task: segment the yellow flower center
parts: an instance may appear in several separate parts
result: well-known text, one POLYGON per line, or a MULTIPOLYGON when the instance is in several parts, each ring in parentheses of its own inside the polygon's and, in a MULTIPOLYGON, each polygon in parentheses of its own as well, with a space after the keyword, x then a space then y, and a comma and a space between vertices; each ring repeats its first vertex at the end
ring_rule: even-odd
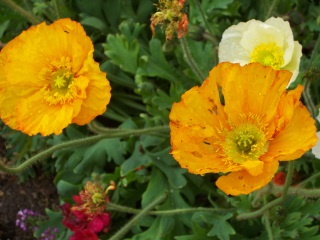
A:
POLYGON ((52 74, 52 78, 53 86, 61 89, 62 88, 67 88, 71 81, 72 81, 73 77, 72 73, 68 70, 64 68, 58 70, 52 74))
POLYGON ((283 58, 284 52, 282 48, 278 46, 273 42, 269 43, 265 44, 265 43, 259 45, 255 47, 251 54, 251 62, 258 62, 266 66, 270 66, 274 68, 275 70, 279 70, 284 63, 284 59, 283 58))
POLYGON ((268 145, 266 137, 263 131, 255 125, 251 123, 244 123, 231 131, 227 134, 226 139, 223 145, 224 151, 230 160, 236 163, 242 163, 248 160, 259 160, 259 157, 265 153, 267 149, 268 145))
POLYGON ((100 193, 94 193, 92 197, 92 200, 94 204, 98 204, 102 202, 105 202, 104 195, 100 193))
POLYGON ((47 83, 41 90, 44 96, 44 99, 51 105, 62 104, 69 103, 73 101, 74 96, 78 94, 78 90, 73 82, 74 74, 72 71, 72 67, 71 62, 69 57, 62 57, 58 60, 52 61, 50 65, 42 69, 40 73, 40 77, 47 83))

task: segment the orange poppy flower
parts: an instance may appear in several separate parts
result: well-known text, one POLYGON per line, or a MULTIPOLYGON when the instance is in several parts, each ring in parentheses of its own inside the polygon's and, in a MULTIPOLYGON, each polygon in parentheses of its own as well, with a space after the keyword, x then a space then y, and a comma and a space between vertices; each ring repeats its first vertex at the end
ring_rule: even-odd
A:
POLYGON ((42 23, 32 27, 15 38, 4 47, 0 54, 0 116, 5 123, 12 128, 23 132, 29 135, 40 133, 44 136, 52 133, 60 134, 65 127, 72 123, 83 125, 89 122, 98 115, 104 113, 111 96, 110 92, 111 88, 105 74, 99 70, 99 64, 94 61, 93 56, 94 47, 91 41, 80 24, 69 19, 61 19, 49 25, 42 23))
POLYGON ((217 180, 216 185, 227 194, 235 195, 248 194, 264 186, 271 181, 278 168, 278 161, 287 161, 297 159, 316 144, 317 140, 315 123, 304 105, 299 100, 303 87, 299 85, 295 90, 286 91, 286 87, 292 75, 289 71, 279 70, 264 66, 259 63, 251 63, 242 67, 238 64, 226 63, 221 63, 210 72, 209 76, 200 87, 194 87, 183 94, 181 102, 173 104, 170 116, 172 154, 182 167, 195 174, 216 173, 221 172, 225 174, 217 180))

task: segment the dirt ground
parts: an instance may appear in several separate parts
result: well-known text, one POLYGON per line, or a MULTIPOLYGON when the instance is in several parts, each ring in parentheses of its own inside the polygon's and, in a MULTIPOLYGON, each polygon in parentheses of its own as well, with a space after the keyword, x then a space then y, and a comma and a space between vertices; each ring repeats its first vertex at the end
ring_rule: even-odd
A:
POLYGON ((19 183, 19 179, 15 176, 0 173, 0 240, 23 240, 34 239, 31 232, 24 232, 21 228, 16 227, 15 223, 18 211, 26 208, 39 213, 43 214, 45 208, 55 208, 58 203, 56 188, 53 183, 53 178, 40 176, 22 183, 19 183))

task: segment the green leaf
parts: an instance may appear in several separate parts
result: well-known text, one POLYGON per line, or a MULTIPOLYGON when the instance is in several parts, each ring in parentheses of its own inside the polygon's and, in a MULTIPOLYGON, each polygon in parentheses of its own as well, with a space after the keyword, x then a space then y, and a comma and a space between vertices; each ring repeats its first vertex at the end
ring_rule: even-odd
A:
POLYGON ((152 174, 146 190, 145 191, 142 196, 142 200, 141 204, 143 208, 144 208, 161 195, 168 190, 168 187, 166 179, 163 174, 158 169, 154 168, 153 169, 152 174))
POLYGON ((114 29, 116 29, 120 21, 121 13, 121 1, 119 0, 117 1, 105 1, 103 4, 103 10, 105 14, 107 20, 114 29))
POLYGON ((43 233, 50 228, 51 232, 56 228, 58 229, 57 233, 54 235, 56 240, 62 240, 69 239, 69 237, 74 233, 66 229, 62 223, 63 218, 62 213, 61 211, 57 212, 51 211, 52 210, 46 208, 45 211, 48 218, 47 220, 40 222, 37 223, 37 229, 34 233, 34 237, 35 237, 40 240, 42 232, 43 233))
POLYGON ((79 22, 83 25, 92 27, 96 29, 105 34, 109 33, 108 32, 108 28, 104 21, 96 17, 85 17, 79 22))
POLYGON ((226 216, 215 219, 213 228, 208 232, 208 236, 217 236, 219 239, 224 240, 229 240, 229 236, 235 234, 235 232, 231 225, 226 221, 224 221, 232 216, 232 214, 230 213, 226 215, 226 216))
POLYGON ((145 151, 141 148, 141 144, 138 140, 135 145, 135 149, 133 153, 121 166, 121 176, 125 176, 126 175, 131 171, 132 171, 141 166, 143 166, 151 162, 151 158, 146 154, 142 151, 145 151))
POLYGON ((153 98, 153 104, 155 104, 159 109, 160 110, 170 109, 174 101, 174 99, 173 99, 169 96, 163 91, 161 89, 157 89, 156 92, 159 95, 153 98))
POLYGON ((58 172, 54 179, 54 183, 56 184, 61 180, 63 180, 70 183, 75 184, 80 184, 81 182, 85 177, 85 175, 83 174, 75 174, 72 169, 67 170, 67 169, 58 172))
POLYGON ((192 220, 199 224, 200 226, 204 224, 208 226, 213 225, 213 226, 210 230, 207 235, 210 237, 217 236, 219 239, 224 240, 228 240, 230 239, 230 235, 234 235, 235 231, 232 227, 227 221, 228 219, 232 217, 233 213, 228 213, 223 216, 217 214, 204 212, 202 213, 198 212, 200 213, 195 213, 192 218, 192 220))
POLYGON ((107 161, 114 160, 118 164, 124 161, 124 153, 123 147, 119 138, 112 138, 108 139, 103 139, 87 148, 83 156, 83 158, 74 169, 75 174, 76 173, 91 172, 94 166, 104 168, 107 161))
POLYGON ((71 200, 73 195, 75 195, 79 193, 79 186, 68 182, 63 180, 60 180, 57 184, 57 190, 61 198, 65 200, 71 200))
POLYGON ((178 236, 174 238, 177 240, 205 240, 203 239, 209 240, 213 240, 216 238, 212 237, 208 237, 207 234, 207 229, 201 227, 197 224, 193 222, 192 227, 192 235, 188 235, 178 236))
POLYGON ((10 23, 10 20, 8 20, 4 21, 4 22, 0 24, 0 40, 2 38, 10 23))
POLYGON ((171 240, 172 236, 170 235, 171 231, 174 226, 174 219, 170 217, 158 217, 153 223, 149 229, 139 234, 133 235, 135 236, 131 239, 134 240, 171 240))
MULTIPOLYGON (((209 75, 209 71, 212 69, 215 64, 213 56, 214 56, 214 53, 212 49, 212 44, 208 42, 202 43, 204 42, 200 42, 192 41, 190 39, 186 39, 187 45, 192 56, 192 57, 201 71, 206 77, 209 75), (208 54, 208 52, 212 52, 212 54, 208 54)), ((186 70, 187 68, 186 74, 192 78, 194 78, 193 75, 194 75, 189 66, 186 62, 181 47, 178 47, 176 51, 176 55, 180 63, 180 65, 185 66, 186 70)))
POLYGON ((154 161, 155 165, 166 175, 171 186, 176 189, 184 187, 186 184, 187 183, 185 177, 183 176, 187 171, 186 169, 182 169, 178 167, 174 167, 166 166, 163 162, 159 161, 154 161))
POLYGON ((166 60, 162 50, 161 43, 159 39, 153 38, 149 43, 150 55, 145 55, 139 58, 139 65, 138 74, 140 75, 152 77, 159 77, 167 80, 171 82, 173 82, 177 81, 181 79, 180 75, 178 75, 173 66, 166 60))
POLYGON ((109 57, 111 62, 116 65, 120 67, 121 69, 130 73, 135 74, 137 70, 137 67, 140 47, 137 38, 143 27, 138 23, 129 25, 131 24, 124 22, 120 24, 120 28, 122 34, 113 35, 109 34, 107 38, 107 43, 103 44, 105 51, 104 53, 109 57))

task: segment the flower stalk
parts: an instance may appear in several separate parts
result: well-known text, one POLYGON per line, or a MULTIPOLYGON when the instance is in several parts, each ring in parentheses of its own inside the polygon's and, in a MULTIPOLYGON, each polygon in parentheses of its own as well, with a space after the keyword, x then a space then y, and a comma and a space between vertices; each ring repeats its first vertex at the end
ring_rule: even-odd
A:
MULTIPOLYGON (((189 208, 175 209, 169 210, 149 211, 148 214, 150 215, 163 216, 167 216, 179 214, 183 214, 197 212, 228 212, 228 211, 232 212, 235 210, 233 209, 211 208, 199 207, 195 207, 197 208, 189 208)), ((123 206, 109 202, 107 205, 106 210, 109 211, 115 211, 136 214, 140 213, 143 210, 123 206)))
POLYGON ((287 173, 285 185, 283 186, 282 193, 281 197, 278 198, 270 202, 263 207, 258 210, 254 211, 255 212, 245 213, 240 214, 236 217, 237 219, 238 220, 244 220, 258 217, 262 215, 268 210, 272 207, 277 205, 281 203, 286 199, 290 185, 291 185, 294 169, 294 164, 291 160, 288 164, 288 173, 287 173))
POLYGON ((144 209, 140 212, 134 217, 122 228, 112 236, 109 240, 118 240, 122 239, 131 228, 139 219, 147 214, 152 209, 157 205, 164 201, 168 195, 165 193, 163 194, 152 202, 144 209))
POLYGON ((190 67, 193 72, 196 76, 199 83, 202 83, 205 78, 205 77, 194 60, 191 54, 185 38, 183 37, 184 38, 180 38, 181 45, 184 55, 184 57, 186 61, 190 67))
POLYGON ((41 22, 42 21, 35 16, 21 7, 13 1, 11 0, 2 0, 2 2, 12 9, 17 12, 24 17, 33 24, 36 24, 41 22))
POLYGON ((127 130, 120 129, 117 132, 116 129, 110 129, 110 131, 106 131, 102 134, 88 137, 82 139, 72 140, 58 144, 49 148, 49 149, 43 151, 30 158, 18 166, 12 167, 7 166, 2 162, 0 160, 0 171, 10 174, 17 174, 23 171, 29 167, 51 155, 54 152, 65 148, 72 147, 77 147, 92 144, 100 140, 110 138, 120 138, 134 136, 139 136, 143 134, 153 134, 157 132, 167 131, 169 129, 168 126, 158 126, 154 127, 140 129, 125 129, 127 130))

